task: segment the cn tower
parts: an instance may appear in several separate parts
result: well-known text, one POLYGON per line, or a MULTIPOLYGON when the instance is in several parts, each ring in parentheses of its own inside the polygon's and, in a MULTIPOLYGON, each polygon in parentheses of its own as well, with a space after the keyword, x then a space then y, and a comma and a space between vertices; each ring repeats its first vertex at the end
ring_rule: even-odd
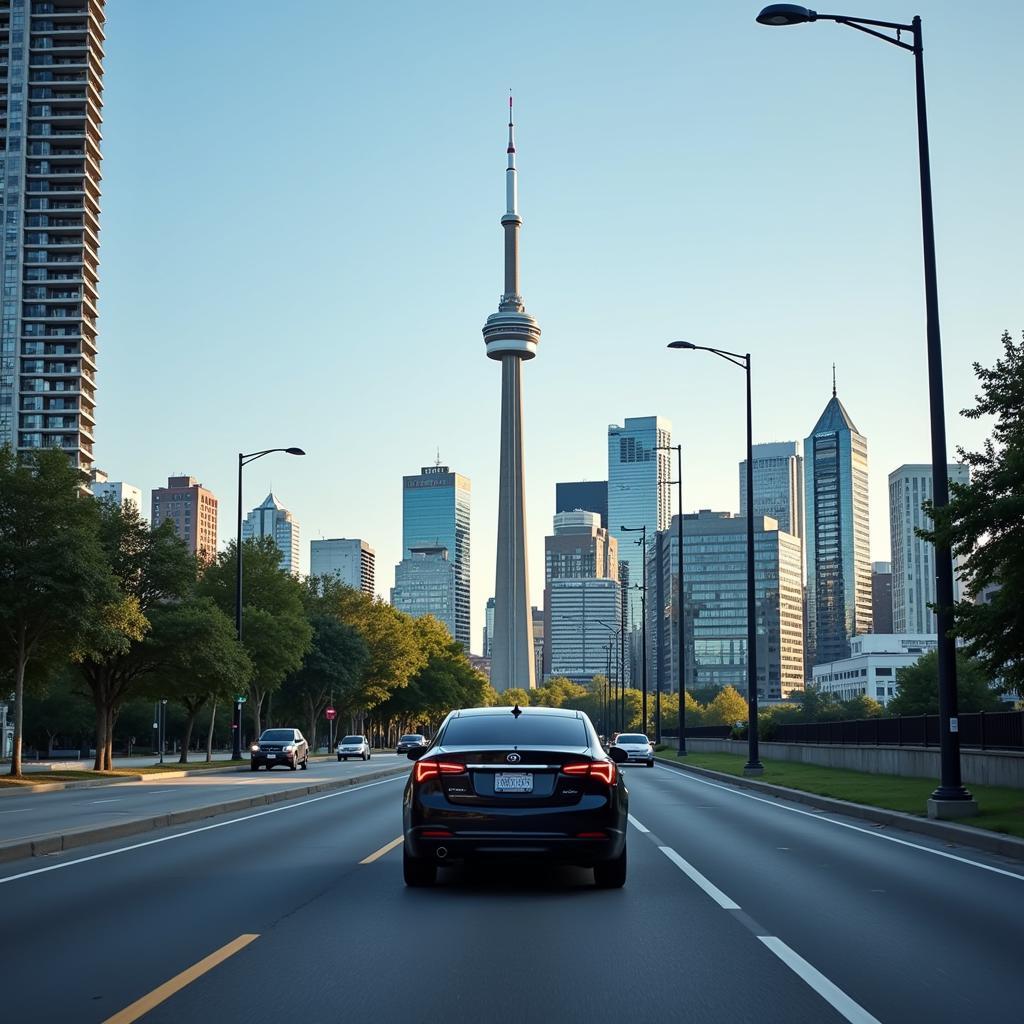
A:
POLYGON ((528 689, 535 687, 533 633, 528 578, 525 503, 523 425, 521 373, 523 362, 535 357, 541 331, 534 317, 527 313, 519 289, 519 230, 522 224, 518 209, 512 100, 510 95, 506 179, 506 210, 500 221, 504 231, 504 288, 497 311, 489 316, 482 330, 488 357, 501 362, 502 378, 498 527, 491 683, 499 692, 516 687, 528 689))

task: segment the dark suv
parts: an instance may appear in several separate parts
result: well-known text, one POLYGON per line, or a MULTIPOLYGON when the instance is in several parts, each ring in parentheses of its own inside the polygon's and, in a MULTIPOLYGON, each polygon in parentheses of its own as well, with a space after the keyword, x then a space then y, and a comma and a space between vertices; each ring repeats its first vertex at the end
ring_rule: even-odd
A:
POLYGON ((258 741, 251 746, 251 770, 256 771, 263 764, 268 770, 278 764, 285 764, 293 770, 298 768, 308 769, 308 744, 299 730, 291 728, 271 728, 263 731, 258 741))

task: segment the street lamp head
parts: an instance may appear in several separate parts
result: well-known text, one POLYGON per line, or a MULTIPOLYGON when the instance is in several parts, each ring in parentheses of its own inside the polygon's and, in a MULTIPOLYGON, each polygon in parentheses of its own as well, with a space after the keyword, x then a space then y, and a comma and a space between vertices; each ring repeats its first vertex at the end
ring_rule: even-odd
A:
POLYGON ((303 456, 306 454, 304 450, 300 448, 296 447, 290 447, 284 450, 287 454, 297 456, 303 456))
POLYGON ((818 18, 816 12, 795 4, 782 3, 767 6, 757 15, 756 20, 759 24, 770 26, 787 26, 814 21, 818 18))
POLYGON ((674 349, 681 349, 694 350, 697 346, 692 343, 685 341, 678 340, 669 343, 667 347, 674 349))

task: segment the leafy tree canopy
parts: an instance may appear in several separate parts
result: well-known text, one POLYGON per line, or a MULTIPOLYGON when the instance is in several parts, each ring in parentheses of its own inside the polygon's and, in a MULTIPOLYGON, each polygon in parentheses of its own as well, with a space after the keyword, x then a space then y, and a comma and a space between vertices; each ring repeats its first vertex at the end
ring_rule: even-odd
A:
MULTIPOLYGON (((923 655, 915 664, 897 670, 897 694, 889 701, 888 711, 894 715, 938 714, 938 654, 933 651, 923 655)), ((1004 705, 990 683, 988 672, 983 662, 957 651, 958 708, 961 713, 1001 710, 1004 705)))

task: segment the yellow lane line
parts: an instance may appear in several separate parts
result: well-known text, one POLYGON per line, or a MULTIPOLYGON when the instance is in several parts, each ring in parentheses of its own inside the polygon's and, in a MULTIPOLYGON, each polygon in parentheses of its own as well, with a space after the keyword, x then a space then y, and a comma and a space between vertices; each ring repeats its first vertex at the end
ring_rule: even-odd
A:
POLYGON ((258 938, 258 934, 243 934, 233 940, 122 1010, 105 1020, 102 1024, 132 1024, 154 1008, 258 938))
POLYGON ((399 836, 376 851, 358 863, 363 865, 372 863, 385 855, 393 849, 400 845, 403 841, 403 837, 399 836))

